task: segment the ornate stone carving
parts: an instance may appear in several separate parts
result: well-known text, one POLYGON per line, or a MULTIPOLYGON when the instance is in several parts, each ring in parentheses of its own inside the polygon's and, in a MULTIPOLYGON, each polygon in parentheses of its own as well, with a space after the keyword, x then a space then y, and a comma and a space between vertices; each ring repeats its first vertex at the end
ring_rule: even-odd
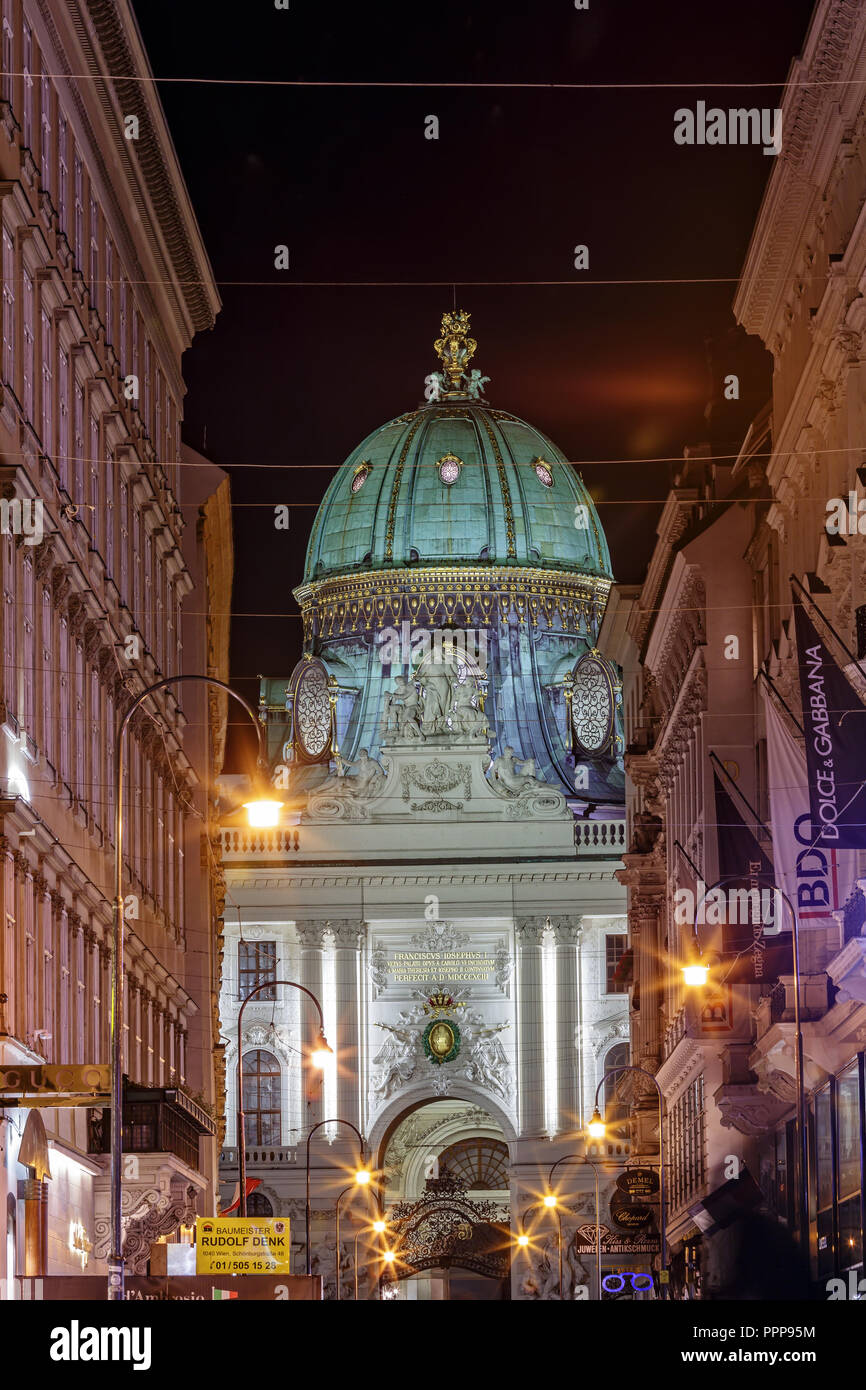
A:
POLYGON ((294 925, 297 938, 302 948, 322 948, 327 927, 327 922, 318 920, 306 920, 304 921, 296 921, 294 925))
POLYGON ((360 935, 364 929, 364 923, 357 919, 337 919, 328 921, 328 928, 337 947, 358 947, 360 935))
POLYGON ((513 748, 506 746, 501 755, 494 760, 490 772, 490 784, 498 794, 506 797, 519 796, 527 792, 533 792, 537 794, 539 787, 549 788, 546 779, 536 776, 534 759, 522 760, 516 759, 513 748))
POLYGON ((410 763, 401 769, 401 787, 402 799, 408 803, 413 784, 418 790, 438 794, 451 791, 462 786, 462 800, 469 799, 471 791, 471 769, 468 763, 447 764, 438 758, 434 759, 420 767, 415 763, 410 763))

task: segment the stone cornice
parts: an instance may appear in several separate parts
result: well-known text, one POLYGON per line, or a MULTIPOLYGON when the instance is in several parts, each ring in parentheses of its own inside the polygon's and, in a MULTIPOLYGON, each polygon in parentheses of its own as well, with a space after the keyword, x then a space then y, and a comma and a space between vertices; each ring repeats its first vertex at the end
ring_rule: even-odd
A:
POLYGON ((796 261, 808 239, 812 221, 817 217, 845 131, 861 108, 866 80, 866 11, 858 0, 832 0, 817 7, 801 59, 792 63, 788 85, 782 103, 783 150, 774 166, 759 213, 734 302, 734 314, 748 332, 759 335, 768 346, 779 325, 797 268, 796 261))
POLYGON ((379 629, 410 617, 415 624, 427 621, 442 607, 446 596, 454 598, 467 616, 475 615, 477 606, 493 615, 495 605, 499 619, 515 610, 521 620, 549 627, 558 613, 565 627, 575 627, 581 617, 589 614, 600 619, 612 582, 607 578, 574 572, 517 566, 465 566, 377 569, 327 578, 297 587, 293 592, 302 609, 306 637, 379 629), (407 604, 410 597, 417 601, 413 612, 407 604))

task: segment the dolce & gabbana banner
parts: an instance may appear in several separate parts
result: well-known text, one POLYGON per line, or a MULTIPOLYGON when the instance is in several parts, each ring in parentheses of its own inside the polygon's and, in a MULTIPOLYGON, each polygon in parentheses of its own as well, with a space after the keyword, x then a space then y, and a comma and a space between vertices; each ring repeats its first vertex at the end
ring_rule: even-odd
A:
POLYGON ((794 594, 794 606, 798 659, 806 743, 809 795, 814 834, 811 842, 822 849, 866 849, 866 708, 836 663, 806 612, 800 598, 794 594))

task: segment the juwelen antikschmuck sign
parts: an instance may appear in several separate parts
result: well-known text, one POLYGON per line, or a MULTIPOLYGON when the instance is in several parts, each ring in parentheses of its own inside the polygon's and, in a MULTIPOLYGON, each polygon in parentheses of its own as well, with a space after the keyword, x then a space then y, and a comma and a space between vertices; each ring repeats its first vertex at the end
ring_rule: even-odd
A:
POLYGON ((259 1217, 253 1218, 222 1217, 218 1218, 198 1218, 196 1225, 196 1273, 200 1275, 221 1274, 288 1274, 290 1270, 290 1224, 288 1219, 259 1217))

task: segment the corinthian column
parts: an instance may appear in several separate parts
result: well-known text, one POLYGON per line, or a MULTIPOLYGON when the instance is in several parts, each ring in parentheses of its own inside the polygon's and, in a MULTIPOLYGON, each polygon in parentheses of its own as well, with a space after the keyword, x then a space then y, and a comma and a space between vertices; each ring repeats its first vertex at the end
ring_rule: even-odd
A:
POLYGON ((577 1091, 577 1054, 575 1038, 580 1019, 579 1010, 576 949, 581 933, 580 919, 562 918, 554 919, 553 930, 556 943, 555 960, 556 969, 557 1103, 557 1133, 574 1132, 578 1123, 579 1099, 577 1091))
POLYGON ((539 1136, 544 1132, 544 1059, 543 1054, 542 941, 546 919, 533 917, 520 920, 516 928, 518 947, 517 988, 519 1031, 519 1072, 521 1137, 539 1136))
MULTIPOLYGON (((308 1129, 323 1119, 323 1073, 313 1068, 309 1061, 310 1053, 318 1037, 319 1021, 317 1012, 310 1001, 299 995, 300 1004, 301 1034, 303 1041, 303 1072, 301 1084, 302 1106, 301 1122, 304 1129, 308 1129)), ((327 924, 321 921, 299 921, 294 924, 300 947, 300 962, 299 981, 321 1004, 323 988, 323 939, 327 924)))
POLYGON ((334 939, 335 953, 335 983, 337 1030, 336 1044, 337 1064, 337 1101, 336 1116, 360 1128, 359 1025, 359 954, 360 936, 363 924, 357 919, 330 920, 328 925, 334 939))

